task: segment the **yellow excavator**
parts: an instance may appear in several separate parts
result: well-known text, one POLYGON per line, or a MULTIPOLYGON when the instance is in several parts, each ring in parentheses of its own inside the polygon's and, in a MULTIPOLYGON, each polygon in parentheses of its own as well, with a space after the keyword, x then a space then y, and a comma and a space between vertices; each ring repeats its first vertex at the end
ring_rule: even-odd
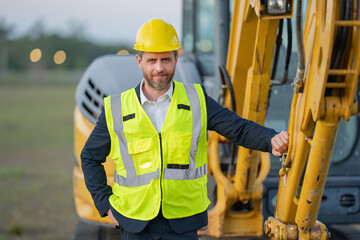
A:
MULTIPOLYGON (((260 152, 233 145, 215 132, 209 132, 208 144, 209 180, 209 197, 212 202, 208 210, 209 222, 207 228, 199 231, 202 239, 231 237, 235 239, 240 237, 282 239, 328 239, 330 234, 326 225, 360 223, 360 164, 359 117, 356 97, 360 94, 358 88, 360 64, 360 39, 359 0, 310 0, 306 1, 274 0, 183 0, 182 55, 179 59, 174 79, 190 83, 194 82, 203 84, 209 95, 242 117, 277 130, 287 129, 290 136, 288 153, 280 159, 260 152)), ((76 105, 74 115, 74 139, 76 164, 74 168, 74 196, 77 213, 81 217, 73 239, 109 239, 119 235, 106 226, 112 223, 109 219, 100 217, 85 186, 80 161, 80 152, 95 123, 103 105, 102 99, 109 94, 123 91, 136 85, 142 77, 133 55, 123 56, 109 55, 96 59, 85 72, 76 90, 76 105)), ((108 159, 104 166, 108 174, 108 183, 112 185, 114 168, 112 161, 108 159)))
MULTIPOLYGON (((351 116, 357 114, 357 103, 355 99, 359 73, 360 43, 359 1, 308 1, 303 32, 301 27, 302 11, 302 1, 297 1, 296 12, 296 32, 298 60, 296 75, 292 84, 288 89, 293 94, 288 123, 288 130, 290 141, 287 155, 282 157, 279 172, 279 182, 274 216, 265 221, 264 228, 266 234, 274 239, 328 239, 328 229, 317 218, 331 161, 332 154, 341 118, 348 122, 351 116)), ((271 72, 274 68, 274 49, 281 19, 292 18, 294 5, 292 1, 258 1, 235 1, 226 66, 232 87, 225 94, 225 104, 243 117, 264 125, 269 103, 270 92, 274 91, 273 86, 279 84, 286 84, 286 77, 279 82, 271 78, 271 72)), ((217 184, 217 202, 209 212, 208 234, 216 237, 229 236, 261 236, 263 232, 262 202, 264 189, 263 184, 269 170, 269 158, 266 154, 239 147, 236 152, 237 159, 235 172, 230 171, 226 174, 222 171, 218 151, 219 143, 226 141, 215 133, 210 133, 209 142, 209 165, 217 184), (230 209, 238 202, 243 204, 252 203, 252 209, 245 213, 230 209)))

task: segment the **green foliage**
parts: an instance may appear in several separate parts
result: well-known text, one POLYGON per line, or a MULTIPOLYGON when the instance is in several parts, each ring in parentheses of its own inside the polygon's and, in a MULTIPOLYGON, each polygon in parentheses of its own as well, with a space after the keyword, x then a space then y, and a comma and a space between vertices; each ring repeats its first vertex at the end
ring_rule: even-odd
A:
POLYGON ((47 33, 43 22, 41 21, 36 22, 30 29, 26 35, 15 38, 11 38, 11 34, 14 27, 9 25, 3 20, 0 19, 0 69, 5 71, 10 70, 25 70, 33 68, 42 69, 84 69, 97 57, 108 54, 115 54, 120 50, 124 49, 130 52, 132 52, 130 44, 121 43, 114 45, 103 45, 94 43, 86 39, 81 32, 81 26, 74 26, 73 34, 66 36, 62 36, 56 33, 47 33), (66 59, 64 63, 60 65, 56 65, 54 61, 54 54, 62 49, 66 54, 66 59), (30 61, 30 53, 34 48, 39 48, 43 54, 39 61, 34 63, 30 61))
POLYGON ((23 232, 23 230, 19 223, 15 222, 10 222, 12 223, 9 223, 8 229, 8 233, 12 235, 14 235, 21 236, 23 232))
POLYGON ((5 21, 6 20, 1 19, 0 22, 0 42, 2 42, 7 39, 10 33, 11 33, 11 29, 12 27, 7 25, 5 21))
POLYGON ((21 70, 39 65, 43 68, 50 69, 56 68, 75 69, 85 69, 96 57, 107 54, 116 54, 121 49, 129 49, 129 47, 124 45, 114 46, 101 46, 86 40, 77 38, 76 36, 63 37, 57 34, 53 34, 49 35, 41 35, 34 39, 30 38, 28 35, 8 42, 8 63, 9 69, 17 70, 21 70), (55 53, 60 50, 66 51, 66 61, 59 66, 54 63, 53 58, 55 53), (39 48, 42 52, 42 57, 39 62, 32 63, 29 58, 30 53, 34 48, 39 48))

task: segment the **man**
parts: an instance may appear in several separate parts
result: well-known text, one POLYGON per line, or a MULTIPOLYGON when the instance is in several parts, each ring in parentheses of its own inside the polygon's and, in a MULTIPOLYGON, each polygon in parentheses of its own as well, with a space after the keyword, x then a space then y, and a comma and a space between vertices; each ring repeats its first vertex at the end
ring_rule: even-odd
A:
POLYGON ((138 32, 134 49, 138 51, 136 58, 144 77, 140 84, 134 88, 117 95, 110 96, 104 99, 104 109, 81 154, 82 164, 86 184, 102 217, 108 215, 119 228, 123 239, 198 239, 196 230, 207 225, 207 208, 210 202, 207 196, 207 153, 206 149, 207 143, 206 134, 207 130, 214 130, 235 143, 251 149, 271 152, 278 157, 287 151, 288 137, 286 132, 277 133, 273 130, 241 118, 231 111, 224 108, 208 96, 203 88, 198 84, 188 85, 173 81, 178 56, 177 51, 180 47, 175 29, 163 20, 153 19, 141 26, 138 32), (108 154, 115 163, 114 185, 112 189, 106 182, 106 175, 102 164, 108 154))

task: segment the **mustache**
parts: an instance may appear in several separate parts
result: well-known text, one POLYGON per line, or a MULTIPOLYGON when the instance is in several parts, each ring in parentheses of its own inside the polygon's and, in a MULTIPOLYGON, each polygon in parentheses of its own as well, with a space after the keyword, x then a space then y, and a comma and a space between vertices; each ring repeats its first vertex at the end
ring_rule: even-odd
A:
POLYGON ((152 76, 168 76, 170 74, 166 74, 162 73, 163 74, 152 74, 152 76))

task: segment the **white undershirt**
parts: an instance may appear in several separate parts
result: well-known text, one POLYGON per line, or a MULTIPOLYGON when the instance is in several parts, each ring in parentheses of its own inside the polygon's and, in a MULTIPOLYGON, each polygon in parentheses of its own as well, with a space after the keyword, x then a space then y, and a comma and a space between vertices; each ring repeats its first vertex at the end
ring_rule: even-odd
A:
POLYGON ((143 79, 140 86, 140 96, 141 104, 143 108, 149 117, 157 131, 160 133, 163 126, 168 109, 171 101, 173 90, 173 84, 170 85, 170 87, 166 93, 161 96, 157 99, 157 102, 148 100, 144 94, 142 89, 145 80, 143 79))

